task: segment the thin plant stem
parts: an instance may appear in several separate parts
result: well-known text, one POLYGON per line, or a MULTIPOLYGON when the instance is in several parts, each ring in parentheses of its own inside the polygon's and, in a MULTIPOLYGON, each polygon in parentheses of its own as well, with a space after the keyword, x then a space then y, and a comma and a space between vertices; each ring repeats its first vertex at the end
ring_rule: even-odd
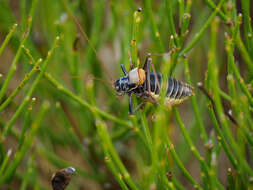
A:
POLYGON ((122 178, 122 176, 117 170, 114 164, 112 163, 111 158, 111 157, 108 151, 106 151, 106 147, 104 146, 103 145, 106 156, 107 155, 104 159, 106 164, 107 164, 108 168, 109 168, 116 179, 123 190, 127 190, 129 189, 122 178))
POLYGON ((4 129, 3 133, 1 135, 1 141, 3 141, 9 132, 15 122, 24 109, 27 105, 34 91, 43 75, 44 74, 50 59, 55 50, 57 46, 57 44, 60 38, 58 37, 56 37, 56 39, 53 45, 51 50, 48 53, 48 55, 41 68, 41 70, 39 74, 37 76, 34 82, 28 92, 27 92, 23 101, 20 105, 17 110, 14 114, 12 118, 10 120, 7 125, 4 129))
POLYGON ((5 48, 12 36, 17 26, 17 24, 15 23, 10 30, 8 34, 3 42, 0 47, 0 57, 5 48))
MULTIPOLYGON (((194 112, 198 125, 200 128, 201 133, 201 137, 206 145, 207 141, 208 143, 208 136, 205 129, 203 122, 203 120, 201 118, 199 109, 197 105, 197 101, 196 96, 192 96, 191 99, 191 101, 194 112)), ((192 85, 190 75, 189 71, 190 72, 187 59, 185 58, 184 58, 185 74, 187 79, 187 83, 191 85, 192 85)))
POLYGON ((19 151, 22 147, 25 140, 27 130, 30 125, 30 122, 28 122, 28 117, 31 116, 31 113, 34 108, 34 103, 35 105, 36 98, 32 98, 31 103, 30 101, 30 105, 27 106, 27 109, 25 109, 25 113, 26 111, 25 115, 24 124, 22 129, 21 132, 18 145, 18 149, 19 151))
POLYGON ((9 161, 10 157, 12 153, 12 149, 9 149, 7 153, 4 158, 3 162, 1 163, 0 172, 1 177, 2 176, 4 171, 6 168, 9 161))
POLYGON ((133 23, 132 27, 133 27, 132 31, 131 48, 131 55, 130 60, 131 58, 133 62, 133 66, 136 66, 138 62, 137 60, 138 58, 138 49, 137 51, 138 43, 138 38, 139 26, 142 18, 141 17, 141 11, 143 11, 139 8, 138 10, 134 12, 133 17, 133 23))
POLYGON ((122 175, 122 177, 131 188, 132 189, 137 190, 139 189, 133 181, 130 175, 121 161, 115 149, 114 148, 109 135, 107 131, 107 127, 105 123, 99 119, 96 120, 96 124, 98 131, 98 133, 101 139, 102 143, 105 143, 104 147, 105 145, 113 160, 115 165, 117 166, 120 171, 122 175))
POLYGON ((161 37, 156 25, 152 9, 152 4, 151 0, 145 0, 145 4, 147 8, 147 13, 150 19, 152 32, 152 36, 158 46, 159 50, 162 50, 160 51, 164 52, 164 48, 165 49, 161 39, 161 37))
POLYGON ((173 157, 173 158, 178 166, 181 170, 185 176, 195 187, 195 188, 200 189, 202 189, 197 182, 190 174, 184 166, 184 165, 180 159, 180 158, 177 154, 175 150, 174 146, 169 138, 167 139, 169 144, 168 145, 168 149, 173 157))
MULTIPOLYGON (((211 172, 210 174, 210 169, 204 161, 204 158, 200 156, 200 155, 193 143, 186 130, 184 125, 176 108, 173 108, 173 111, 175 115, 177 121, 180 129, 185 139, 190 147, 190 148, 194 155, 200 163, 203 170, 208 178, 210 178, 210 175, 216 175, 211 172)), ((218 180, 217 183, 218 184, 219 184, 218 180)))
MULTIPOLYGON (((221 10, 217 10, 218 15, 225 21, 228 22, 229 21, 229 17, 222 12, 221 10)), ((213 10, 217 9, 216 4, 215 6, 215 2, 214 4, 212 0, 204 0, 208 6, 212 8, 212 10, 213 10)))
POLYGON ((1 184, 5 181, 10 181, 13 176, 19 164, 25 155, 29 150, 33 144, 34 137, 38 129, 44 115, 49 108, 50 104, 46 101, 42 103, 41 109, 31 126, 31 128, 29 134, 28 134, 24 143, 24 144, 21 149, 16 152, 14 160, 10 163, 8 167, 0 179, 0 184, 1 184))
POLYGON ((32 3, 31 9, 29 14, 27 22, 28 22, 26 32, 25 30, 24 36, 20 44, 14 59, 13 60, 12 65, 11 63, 10 69, 7 75, 2 87, 0 91, 0 102, 4 96, 11 79, 13 75, 16 70, 16 66, 21 55, 23 45, 24 45, 29 35, 32 23, 32 19, 34 10, 36 5, 37 0, 33 0, 32 3))
POLYGON ((22 183, 20 189, 21 190, 26 190, 27 186, 29 182, 29 180, 31 177, 33 170, 34 160, 34 156, 30 157, 30 158, 28 162, 26 171, 24 175, 24 177, 22 181, 22 183))
POLYGON ((37 71, 41 68, 38 66, 42 63, 42 59, 40 58, 34 65, 34 66, 31 71, 27 74, 26 74, 24 79, 22 80, 18 86, 8 97, 0 106, 0 113, 8 106, 11 101, 16 97, 26 84, 32 77, 36 72, 37 71))
POLYGON ((248 53, 249 51, 251 56, 253 52, 252 46, 253 48, 253 43, 252 34, 253 36, 252 30, 250 14, 250 2, 251 4, 250 0, 244 0, 242 1, 241 2, 243 15, 244 25, 244 33, 246 45, 248 51, 248 53))
POLYGON ((217 13, 220 9, 225 1, 226 0, 221 0, 218 5, 217 7, 205 23, 198 33, 194 35, 196 36, 194 38, 179 54, 180 58, 181 57, 192 49, 199 40, 210 25, 212 21, 216 15, 217 13))
POLYGON ((213 112, 211 112, 211 118, 214 124, 214 128, 216 132, 218 135, 217 139, 220 141, 227 155, 230 160, 230 161, 235 169, 238 169, 238 165, 237 161, 234 156, 230 149, 222 132, 220 128, 220 121, 215 119, 217 118, 217 112, 215 106, 215 104, 212 97, 209 95, 205 88, 204 88, 202 83, 199 83, 198 86, 208 98, 211 102, 213 107, 213 112))
POLYGON ((173 14, 172 5, 172 1, 168 0, 166 0, 165 3, 166 8, 168 16, 169 26, 170 31, 172 35, 175 40, 175 44, 178 48, 179 45, 179 43, 178 34, 176 33, 175 22, 174 24, 173 14))
POLYGON ((73 128, 68 120, 66 115, 63 110, 61 105, 58 101, 56 104, 56 107, 58 111, 62 117, 64 121, 65 126, 64 124, 65 129, 69 132, 69 134, 74 141, 79 150, 85 159, 89 164, 93 170, 94 172, 98 172, 98 168, 96 166, 94 162, 89 156, 82 143, 79 139, 73 128))
POLYGON ((114 122, 127 127, 130 129, 131 129, 131 124, 128 122, 118 118, 104 111, 103 111, 97 107, 91 105, 87 102, 81 98, 75 95, 70 91, 65 88, 52 77, 49 73, 45 73, 45 77, 51 84, 57 88, 57 90, 61 92, 72 99, 73 100, 77 102, 82 106, 85 108, 88 108, 91 112, 95 112, 102 116, 103 117, 114 122))

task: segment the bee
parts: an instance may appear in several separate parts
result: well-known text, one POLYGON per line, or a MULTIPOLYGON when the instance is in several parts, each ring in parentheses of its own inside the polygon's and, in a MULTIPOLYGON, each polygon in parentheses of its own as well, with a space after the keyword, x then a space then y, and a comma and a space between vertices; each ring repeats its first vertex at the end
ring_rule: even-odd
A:
POLYGON ((67 167, 67 168, 62 169, 58 171, 54 174, 53 175, 51 181, 51 185, 52 183, 53 190, 64 190, 66 188, 70 181, 72 176, 75 171, 75 168, 71 167, 67 167))
MULTIPOLYGON (((146 102, 144 101, 139 105, 138 105, 133 112, 132 97, 133 93, 138 97, 142 98, 150 102, 157 104, 160 97, 160 88, 163 84, 162 77, 162 73, 150 72, 150 66, 152 63, 151 54, 148 54, 144 64, 143 68, 133 68, 130 58, 130 66, 131 70, 127 73, 124 65, 121 65, 121 68, 124 74, 124 76, 117 79, 114 83, 114 87, 118 95, 128 94, 129 98, 129 114, 133 114, 146 102)), ((167 106, 172 106, 177 105, 183 102, 191 96, 193 95, 193 89, 190 85, 170 77, 167 78, 166 85, 166 95, 164 104, 167 106)))

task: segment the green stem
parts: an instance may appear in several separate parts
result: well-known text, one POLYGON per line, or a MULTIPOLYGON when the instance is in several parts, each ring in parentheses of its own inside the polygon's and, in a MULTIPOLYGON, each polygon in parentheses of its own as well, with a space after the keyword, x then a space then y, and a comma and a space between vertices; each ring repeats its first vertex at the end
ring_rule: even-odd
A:
POLYGON ((58 42, 60 38, 58 37, 57 37, 52 47, 51 51, 48 52, 48 55, 41 68, 41 70, 28 92, 27 92, 23 101, 18 108, 8 123, 6 127, 5 127, 3 132, 1 136, 1 141, 3 141, 9 132, 15 122, 19 116, 23 111, 24 109, 27 105, 34 91, 43 75, 44 74, 50 59, 56 48, 58 42))
POLYGON ((204 25, 196 35, 195 33, 195 36, 193 40, 182 50, 179 54, 180 57, 185 56, 183 55, 190 51, 199 40, 207 29, 218 12, 225 1, 226 0, 221 0, 218 5, 214 11, 205 23, 204 25))
MULTIPOLYGON (((100 137, 102 141, 103 144, 104 142, 106 147, 107 145, 107 148, 113 160, 119 169, 121 173, 123 178, 127 183, 133 190, 137 190, 139 189, 133 181, 130 175, 120 159, 120 158, 117 153, 111 141, 111 139, 108 133, 106 124, 102 121, 99 119, 96 120, 97 131, 98 129, 98 134, 100 137)), ((99 117, 95 112, 95 114, 98 119, 99 117)))
MULTIPOLYGON (((217 11, 217 12, 220 17, 225 21, 228 22, 229 21, 229 17, 226 15, 220 10, 217 11)), ((214 4, 212 0, 204 0, 209 7, 213 9, 211 10, 215 10, 216 8, 215 2, 214 4)))
POLYGON ((12 36, 14 31, 15 31, 15 30, 17 26, 17 24, 14 24, 10 30, 8 34, 3 42, 0 47, 0 57, 2 53, 8 43, 12 36))
POLYGON ((132 32, 131 49, 131 54, 133 66, 136 66, 138 62, 137 60, 138 58, 138 48, 137 50, 138 44, 138 37, 139 27, 141 20, 141 10, 137 10, 139 11, 135 11, 133 17, 133 23, 132 28, 133 26, 132 32))
POLYGON ((31 125, 31 128, 29 134, 28 134, 24 143, 24 144, 21 149, 17 151, 13 160, 10 164, 9 166, 1 177, 0 180, 0 184, 1 184, 5 181, 10 181, 14 175, 18 166, 25 155, 31 148, 33 144, 35 135, 38 130, 39 126, 41 123, 42 119, 44 116, 44 115, 49 108, 50 105, 49 102, 43 102, 40 111, 34 121, 31 125))
POLYGON ((100 115, 107 119, 119 124, 127 127, 130 129, 131 129, 131 125, 129 122, 122 120, 121 119, 114 116, 102 110, 95 106, 90 105, 90 104, 67 89, 65 88, 52 77, 49 73, 45 73, 45 77, 51 84, 57 88, 57 90, 61 92, 72 99, 73 100, 77 102, 82 106, 85 108, 87 108, 92 112, 98 113, 100 115))
MULTIPOLYGON (((187 142, 188 146, 189 145, 192 152, 199 162, 201 166, 201 167, 205 173, 208 179, 209 177, 210 179, 210 175, 214 175, 216 176, 216 178, 218 177, 217 176, 211 172, 210 173, 210 169, 205 162, 203 157, 201 157, 199 153, 193 143, 189 135, 186 130, 184 125, 180 117, 178 110, 175 108, 173 108, 173 109, 177 122, 182 133, 182 134, 187 142)), ((217 184, 219 184, 218 181, 219 180, 217 180, 217 184)))
MULTIPOLYGON (((197 100, 195 95, 191 97, 191 101, 194 113, 199 127, 201 132, 201 137, 203 140, 206 145, 208 142, 208 136, 205 129, 203 122, 203 120, 201 118, 199 109, 197 105, 197 100)), ((187 79, 187 83, 191 85, 192 85, 190 75, 189 71, 190 72, 188 64, 188 61, 185 57, 184 62, 185 70, 185 74, 187 79)))
POLYGON ((172 1, 168 0, 165 0, 165 5, 167 9, 168 18, 169 24, 169 29, 175 41, 175 45, 178 47, 179 46, 179 42, 178 35, 176 32, 176 29, 173 17, 173 14, 172 1))
POLYGON ((0 91, 0 103, 4 96, 8 86, 11 80, 13 75, 16 70, 16 66, 21 55, 22 49, 22 48, 28 37, 30 32, 32 22, 32 18, 35 7, 37 0, 33 0, 31 8, 27 22, 28 22, 27 30, 25 31, 24 36, 20 44, 14 59, 10 67, 10 69, 4 82, 2 87, 0 91))
POLYGON ((9 149, 7 153, 4 158, 3 162, 1 164, 0 170, 0 174, 2 177, 4 170, 5 170, 9 160, 12 153, 12 149, 9 149))
POLYGON ((172 156, 176 163, 183 173, 188 180, 198 189, 202 189, 197 182, 190 174, 184 166, 184 165, 181 161, 175 150, 174 146, 169 138, 167 138, 169 146, 168 144, 168 148, 172 156))
POLYGON ((243 14, 244 24, 244 33, 246 45, 248 51, 248 53, 249 51, 252 58, 253 48, 252 50, 253 46, 253 36, 251 24, 250 11, 250 0, 242 0, 241 2, 243 14))
POLYGON ((161 39, 161 37, 156 25, 152 9, 152 4, 151 0, 145 0, 145 4, 147 8, 147 13, 150 19, 152 32, 153 34, 153 38, 156 43, 157 45, 158 43, 158 49, 163 52, 164 52, 165 49, 161 39))
POLYGON ((27 74, 26 73, 25 77, 18 86, 8 97, 0 106, 0 114, 9 104, 23 88, 25 85, 32 77, 35 73, 35 72, 39 70, 39 66, 42 62, 42 59, 38 59, 38 60, 35 64, 31 71, 27 74))
POLYGON ((20 189, 21 190, 26 190, 27 186, 29 182, 29 180, 31 177, 33 170, 34 160, 34 156, 31 156, 33 157, 29 159, 26 171, 24 175, 24 177, 22 181, 22 183, 20 189))

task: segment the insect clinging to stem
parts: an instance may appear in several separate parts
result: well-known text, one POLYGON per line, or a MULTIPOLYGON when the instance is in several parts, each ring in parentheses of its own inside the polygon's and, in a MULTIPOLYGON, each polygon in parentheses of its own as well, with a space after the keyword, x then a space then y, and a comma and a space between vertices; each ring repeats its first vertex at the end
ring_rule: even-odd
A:
POLYGON ((73 174, 74 174, 75 170, 76 169, 72 167, 69 167, 62 169, 53 174, 53 175, 51 179, 51 184, 53 188, 53 190, 64 190, 66 188, 70 181, 73 174))
MULTIPOLYGON (((142 98, 153 103, 157 104, 160 97, 160 88, 163 84, 162 77, 162 73, 150 72, 150 66, 152 63, 151 55, 156 55, 161 56, 165 54, 148 54, 145 61, 143 68, 133 68, 130 58, 130 66, 131 70, 127 73, 126 69, 125 69, 124 65, 121 65, 121 68, 124 74, 124 76, 116 80, 114 84, 115 89, 118 95, 128 94, 129 98, 129 115, 134 113, 146 102, 144 101, 133 110, 132 99, 132 95, 134 94, 138 97, 142 98)), ((181 103, 193 95, 193 89, 190 85, 170 77, 167 78, 166 85, 166 93, 165 102, 164 102, 166 106, 172 106, 177 105, 181 103)))
MULTIPOLYGON (((116 80, 113 85, 118 95, 128 94, 129 98, 129 115, 134 113, 146 102, 144 101, 133 110, 132 99, 132 95, 135 94, 136 96, 152 102, 158 104, 158 101, 161 96, 160 90, 160 86, 164 83, 162 80, 162 73, 150 72, 150 63, 153 67, 151 56, 161 56, 170 54, 169 52, 164 54, 148 54, 143 68, 133 68, 130 58, 130 66, 131 70, 128 73, 123 65, 120 66, 124 74, 124 76, 116 80)), ((170 106, 178 105, 183 102, 187 99, 194 94, 193 89, 190 85, 170 77, 165 81, 166 85, 166 89, 165 105, 170 106)), ((99 55, 98 55, 96 50, 88 38, 85 32, 82 28, 77 18, 73 14, 72 16, 80 31, 83 36, 88 42, 92 49, 96 55, 102 67, 103 67, 107 74, 111 73, 105 68, 103 64, 99 55)), ((138 12, 142 11, 138 8, 138 12)))

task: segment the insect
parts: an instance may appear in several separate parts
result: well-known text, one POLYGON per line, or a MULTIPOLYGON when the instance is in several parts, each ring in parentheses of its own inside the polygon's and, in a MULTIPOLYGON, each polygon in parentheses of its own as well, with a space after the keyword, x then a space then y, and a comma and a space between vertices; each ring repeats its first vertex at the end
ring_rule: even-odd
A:
POLYGON ((53 175, 51 181, 51 185, 52 183, 53 190, 64 190, 66 188, 70 181, 72 176, 75 171, 75 168, 71 167, 67 167, 67 168, 62 169, 58 171, 54 174, 53 175))
MULTIPOLYGON (((124 76, 116 80, 114 84, 114 87, 118 95, 128 94, 129 98, 129 114, 133 114, 142 106, 144 102, 137 106, 133 112, 132 97, 133 93, 138 97, 143 98, 153 103, 158 104, 158 100, 160 97, 160 88, 163 82, 162 79, 162 73, 150 72, 150 64, 152 64, 151 53, 147 57, 143 68, 133 68, 130 58, 130 66, 131 70, 127 73, 124 65, 121 65, 121 68, 124 74, 124 76)), ((165 106, 172 106, 177 105, 181 103, 193 95, 193 88, 189 85, 185 83, 170 77, 169 76, 166 82, 166 89, 165 106)))

